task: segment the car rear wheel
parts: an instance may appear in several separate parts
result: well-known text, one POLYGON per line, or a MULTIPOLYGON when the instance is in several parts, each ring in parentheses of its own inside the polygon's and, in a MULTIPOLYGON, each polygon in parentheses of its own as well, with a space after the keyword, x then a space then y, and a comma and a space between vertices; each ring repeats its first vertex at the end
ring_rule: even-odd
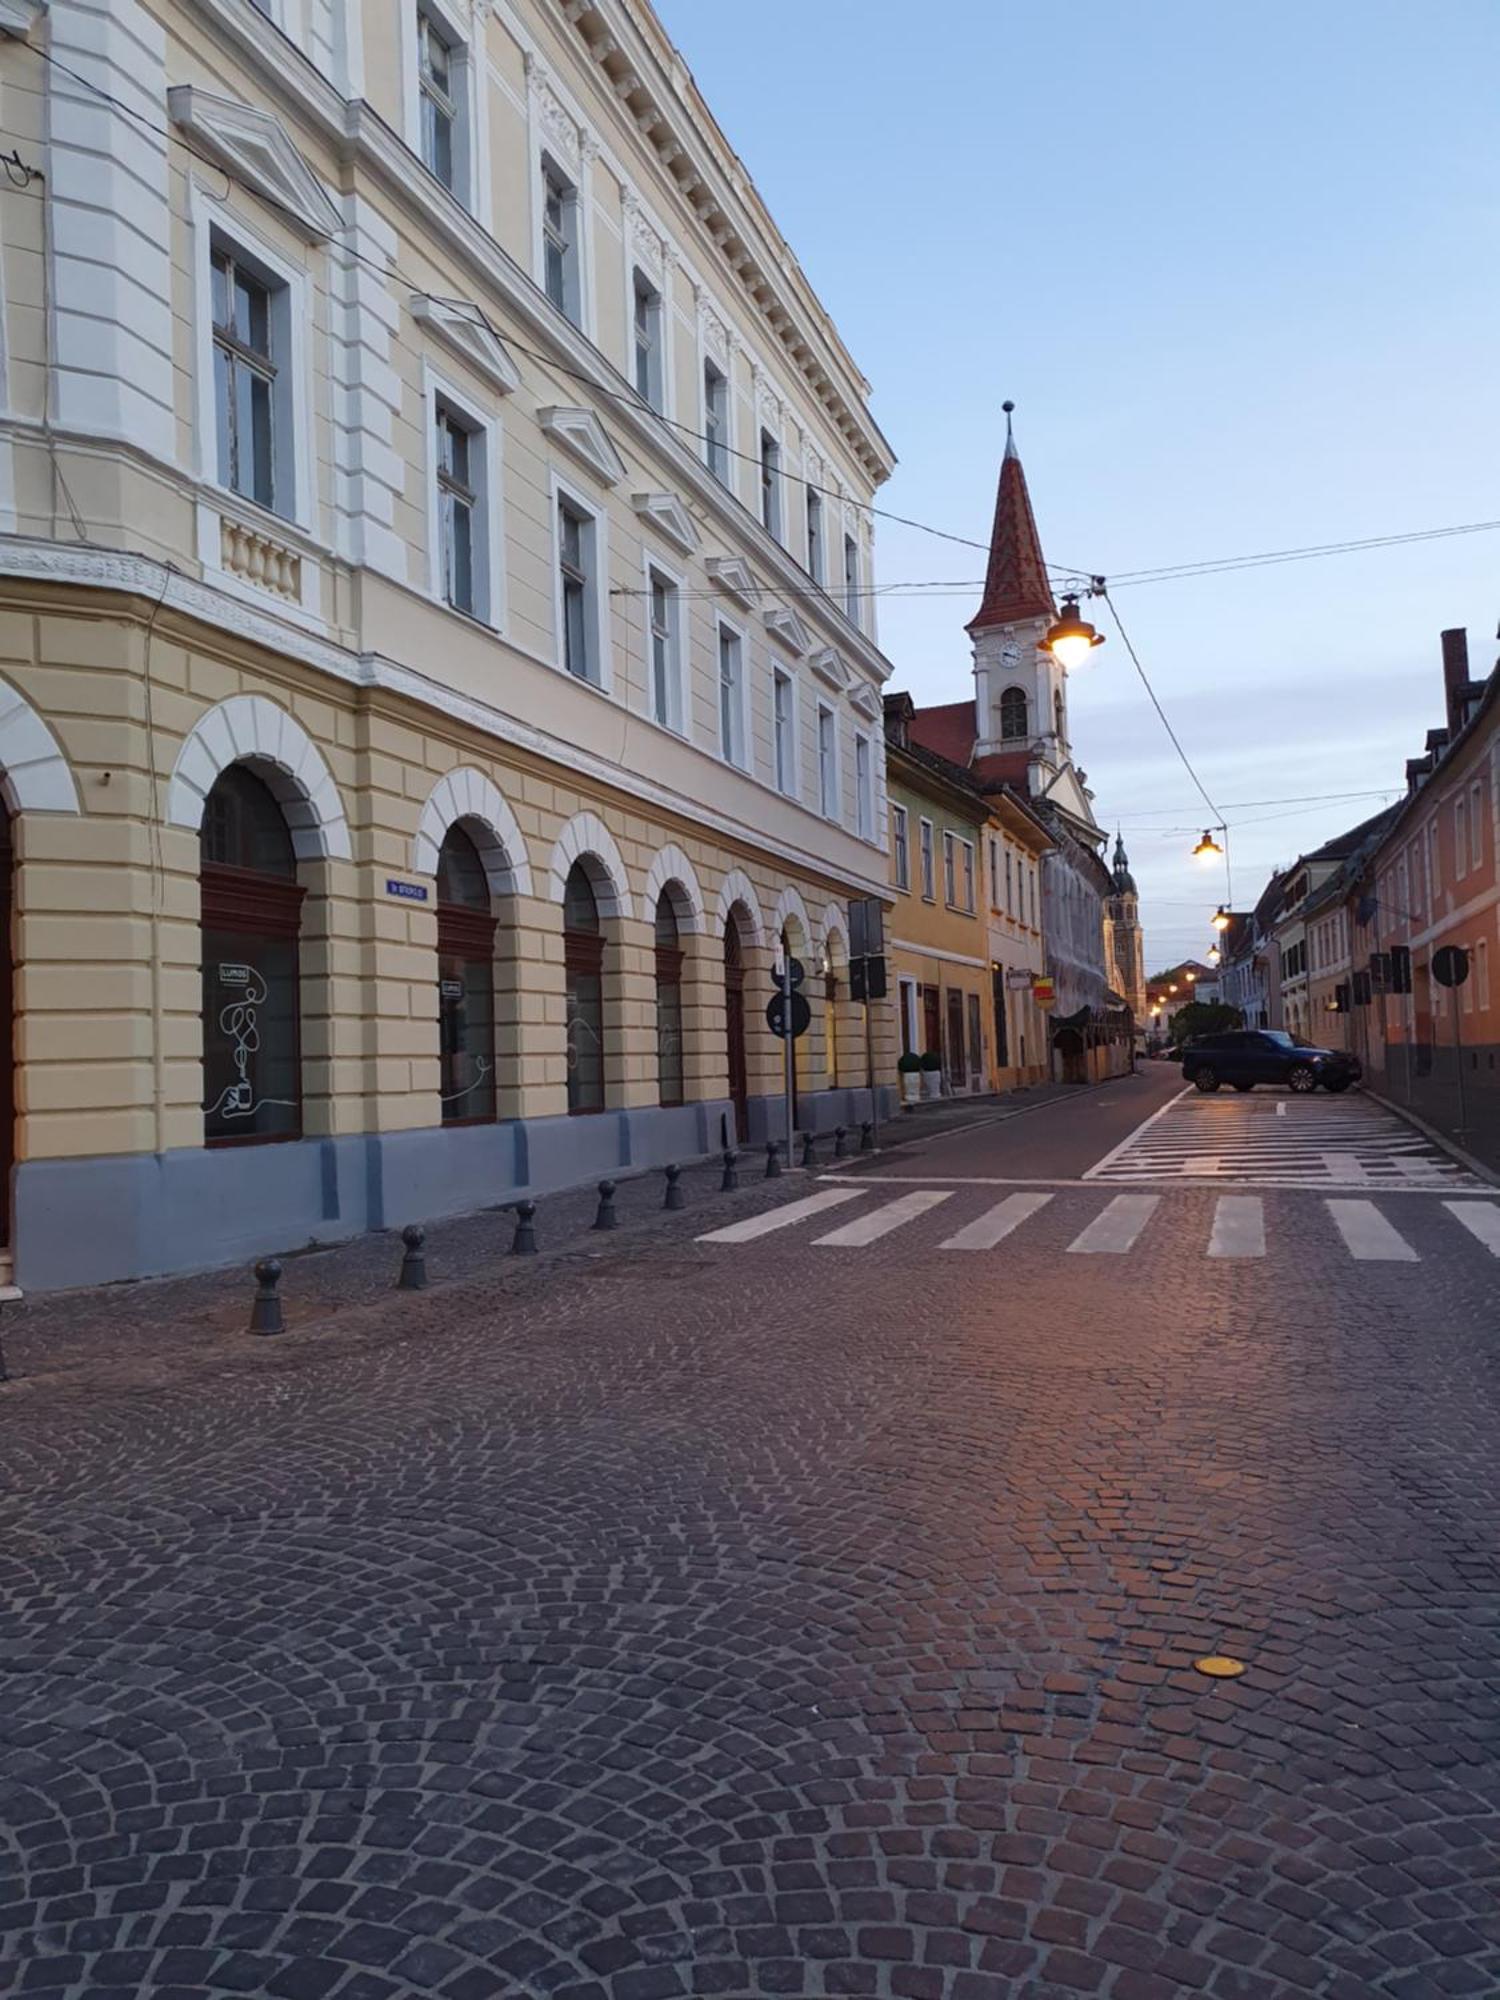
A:
POLYGON ((1306 1095, 1316 1089, 1318 1080, 1316 1073, 1310 1064, 1298 1063, 1292 1067, 1287 1076, 1288 1087, 1294 1092, 1306 1095))
POLYGON ((1221 1081, 1213 1069, 1204 1067, 1197 1070, 1192 1080, 1200 1092, 1208 1094, 1218 1091, 1221 1081))

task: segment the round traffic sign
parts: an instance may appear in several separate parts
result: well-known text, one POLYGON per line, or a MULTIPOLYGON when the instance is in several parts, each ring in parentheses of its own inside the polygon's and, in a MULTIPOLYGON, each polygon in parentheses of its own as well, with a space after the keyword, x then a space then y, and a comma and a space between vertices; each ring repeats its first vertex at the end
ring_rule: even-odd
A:
MULTIPOLYGON (((792 956, 786 963, 790 976, 790 983, 794 992, 803 985, 805 977, 805 969, 801 961, 792 956)), ((786 973, 780 968, 773 968, 772 975, 773 984, 779 992, 784 988, 786 973)))
MULTIPOLYGON (((811 1008, 809 1003, 800 993, 794 992, 791 996, 791 1036, 794 1040, 806 1033, 811 1021, 811 1008)), ((780 1039, 786 1036, 786 996, 778 992, 766 1006, 765 1015, 770 1031, 780 1039)))
POLYGON ((1469 974, 1469 954, 1465 948, 1458 946, 1445 946, 1434 954, 1431 966, 1433 978, 1444 988, 1457 988, 1465 983, 1469 974))

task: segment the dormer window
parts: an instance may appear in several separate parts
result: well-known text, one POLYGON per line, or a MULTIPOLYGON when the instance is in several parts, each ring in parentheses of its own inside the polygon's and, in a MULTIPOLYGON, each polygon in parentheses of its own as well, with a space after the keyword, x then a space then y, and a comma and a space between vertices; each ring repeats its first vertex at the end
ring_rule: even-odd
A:
POLYGON ((1002 692, 999 703, 1000 734, 1003 741, 1026 740, 1030 735, 1028 697, 1022 688, 1011 686, 1002 692))

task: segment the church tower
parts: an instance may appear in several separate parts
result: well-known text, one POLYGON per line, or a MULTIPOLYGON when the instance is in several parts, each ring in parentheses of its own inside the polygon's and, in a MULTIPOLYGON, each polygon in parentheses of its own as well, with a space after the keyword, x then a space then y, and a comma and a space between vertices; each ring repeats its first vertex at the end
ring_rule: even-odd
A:
POLYGON ((1057 614, 1025 478, 1011 425, 1012 402, 1003 404, 1007 426, 983 600, 968 628, 972 643, 976 709, 976 756, 1025 753, 1029 764, 1027 789, 1038 796, 1069 761, 1066 674, 1042 642, 1057 614))
POLYGON ((1130 1005, 1138 1028, 1145 1024, 1147 1007, 1143 933, 1140 925, 1138 890, 1130 870, 1122 837, 1118 831, 1113 860, 1111 893, 1106 902, 1106 971, 1113 987, 1130 1005))

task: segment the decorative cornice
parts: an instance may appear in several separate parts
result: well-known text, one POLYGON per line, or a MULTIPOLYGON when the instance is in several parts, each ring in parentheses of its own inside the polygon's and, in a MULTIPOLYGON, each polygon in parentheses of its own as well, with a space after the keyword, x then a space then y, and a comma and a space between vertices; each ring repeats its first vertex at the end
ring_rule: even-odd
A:
POLYGON ((668 492, 638 492, 631 495, 632 508, 644 519, 649 521, 685 554, 692 554, 699 546, 700 538, 694 521, 677 496, 668 492))
POLYGON ((542 430, 579 460, 607 486, 613 487, 626 476, 627 467, 594 412, 584 407, 546 406, 537 411, 537 420, 542 430))
POLYGON ((732 556, 716 556, 707 559, 705 566, 711 581, 747 609, 752 609, 759 595, 759 589, 749 564, 741 558, 732 556))
POLYGON ((521 385, 521 373, 498 334, 453 302, 414 292, 410 300, 412 316, 502 394, 514 393, 521 385))
POLYGON ((344 222, 331 196, 304 159, 274 114, 212 94, 195 85, 179 85, 167 91, 170 119, 241 182, 270 202, 291 226, 313 240, 327 241, 342 229, 344 222))

